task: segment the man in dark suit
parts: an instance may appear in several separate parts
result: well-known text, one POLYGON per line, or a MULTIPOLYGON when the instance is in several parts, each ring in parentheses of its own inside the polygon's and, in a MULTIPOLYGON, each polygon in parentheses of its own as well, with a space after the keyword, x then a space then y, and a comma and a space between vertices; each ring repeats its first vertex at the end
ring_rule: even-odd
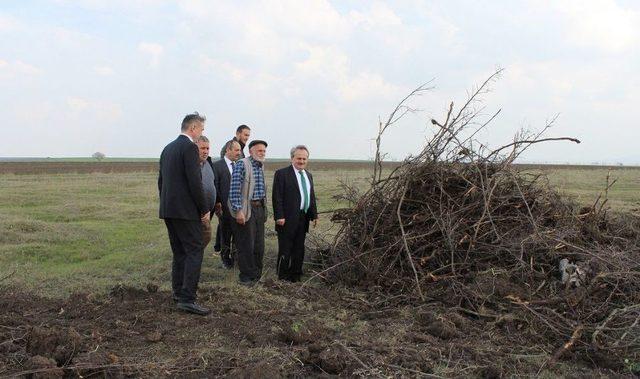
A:
POLYGON ((274 215, 278 240, 278 250, 277 269, 279 279, 294 282, 299 281, 303 273, 302 269, 305 251, 305 238, 311 221, 315 227, 317 223, 317 210, 313 178, 311 174, 306 169, 309 153, 307 147, 302 144, 291 149, 291 165, 276 171, 274 176, 272 196, 274 215))
MULTIPOLYGON (((250 138, 251 130, 248 126, 243 124, 237 127, 235 135, 232 140, 238 142, 240 147, 240 155, 238 159, 245 158, 244 149, 249 138, 250 138)), ((219 223, 216 232, 216 238, 214 246, 214 251, 220 251, 222 254, 221 247, 221 227, 219 223)), ((226 154, 226 143, 222 148, 220 154, 220 159, 223 159, 226 154)))
POLYGON ((240 145, 237 141, 231 140, 225 144, 225 156, 221 159, 213 163, 213 167, 215 178, 215 184, 217 195, 218 193, 215 212, 218 217, 219 223, 218 235, 220 236, 220 254, 223 267, 227 269, 232 269, 234 265, 234 258, 231 252, 232 232, 232 223, 234 220, 229 211, 227 200, 230 188, 231 176, 234 164, 239 158, 241 149, 240 145))
POLYGON ((202 223, 209 219, 210 214, 207 210, 201 177, 198 148, 194 141, 203 133, 205 117, 195 113, 184 117, 181 127, 181 134, 163 149, 160 159, 158 185, 160 197, 159 217, 165 221, 173 254, 172 271, 172 282, 173 298, 180 310, 201 315, 209 314, 210 310, 195 303, 203 256, 203 244, 202 223))

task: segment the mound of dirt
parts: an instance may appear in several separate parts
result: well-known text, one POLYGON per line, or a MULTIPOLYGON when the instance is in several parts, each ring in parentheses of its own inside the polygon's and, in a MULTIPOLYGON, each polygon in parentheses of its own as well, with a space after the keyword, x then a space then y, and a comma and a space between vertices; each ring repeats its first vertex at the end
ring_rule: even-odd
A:
POLYGON ((111 289, 110 294, 113 298, 119 301, 127 301, 136 300, 141 298, 145 298, 149 293, 153 293, 157 292, 157 285, 154 292, 153 288, 154 284, 147 284, 147 291, 141 290, 143 289, 128 286, 120 285, 115 286, 111 289))
POLYGON ((38 356, 53 360, 60 366, 68 364, 82 348, 83 337, 72 328, 44 327, 32 327, 27 336, 26 351, 33 356, 38 356))

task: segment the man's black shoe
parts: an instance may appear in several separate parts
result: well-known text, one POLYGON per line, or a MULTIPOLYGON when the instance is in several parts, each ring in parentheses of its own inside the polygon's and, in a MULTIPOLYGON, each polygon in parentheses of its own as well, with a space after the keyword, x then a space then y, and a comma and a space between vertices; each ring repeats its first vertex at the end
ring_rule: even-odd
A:
POLYGON ((176 304, 178 309, 186 312, 195 314, 200 315, 206 315, 210 313, 210 309, 201 306, 195 303, 184 303, 180 302, 176 304))

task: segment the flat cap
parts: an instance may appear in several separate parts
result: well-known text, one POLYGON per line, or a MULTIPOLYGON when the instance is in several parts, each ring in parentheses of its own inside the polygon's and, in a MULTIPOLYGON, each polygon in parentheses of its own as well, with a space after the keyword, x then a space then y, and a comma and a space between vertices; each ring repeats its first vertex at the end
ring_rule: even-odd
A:
POLYGON ((249 144, 249 149, 250 149, 255 145, 259 144, 263 144, 266 148, 268 146, 267 142, 266 142, 262 140, 252 140, 249 144))

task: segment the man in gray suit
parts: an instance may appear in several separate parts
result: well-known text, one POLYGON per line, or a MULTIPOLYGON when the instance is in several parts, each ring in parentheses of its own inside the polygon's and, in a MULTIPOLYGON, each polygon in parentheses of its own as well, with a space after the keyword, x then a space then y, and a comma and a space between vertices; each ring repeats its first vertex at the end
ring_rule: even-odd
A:
POLYGON ((232 269, 234 265, 234 255, 231 248, 232 236, 232 232, 231 225, 234 220, 229 211, 227 203, 234 163, 239 159, 241 150, 240 144, 234 140, 230 140, 225 145, 225 154, 223 158, 213 163, 213 168, 215 176, 215 185, 218 196, 215 211, 219 221, 218 235, 220 236, 220 255, 223 267, 227 269, 232 269))

